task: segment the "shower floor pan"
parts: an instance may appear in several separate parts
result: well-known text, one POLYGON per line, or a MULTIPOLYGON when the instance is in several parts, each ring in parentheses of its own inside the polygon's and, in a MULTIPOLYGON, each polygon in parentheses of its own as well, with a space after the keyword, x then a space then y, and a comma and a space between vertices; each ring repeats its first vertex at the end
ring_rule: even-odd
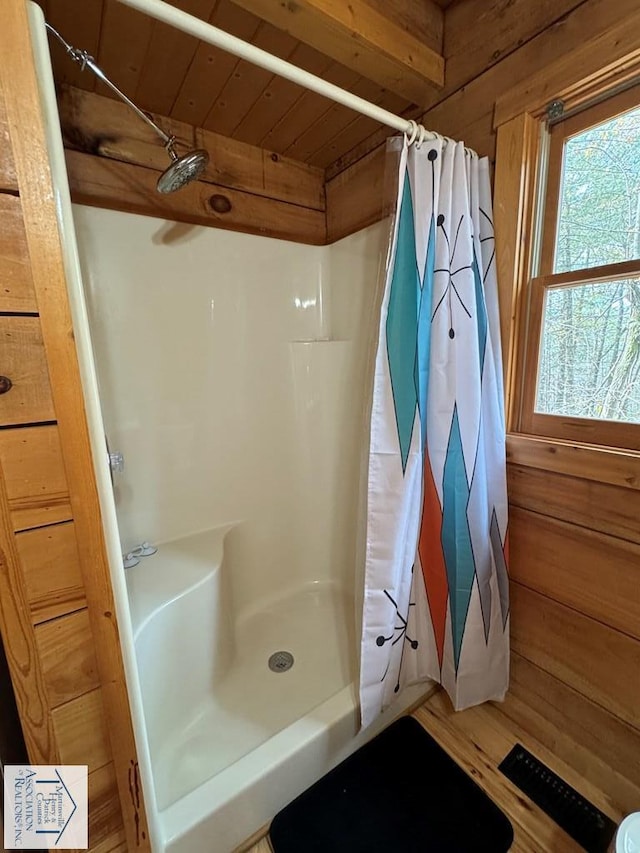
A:
MULTIPOLYGON (((161 853, 228 853, 267 822, 283 806, 377 732, 403 708, 394 708, 363 736, 358 736, 356 647, 353 598, 332 582, 317 582, 295 588, 230 618, 222 562, 224 536, 229 529, 216 529, 161 545, 158 553, 127 573, 148 741, 153 772, 155 802, 151 804, 162 841, 161 853), (279 669, 277 663, 290 664, 289 656, 277 657, 275 670, 268 665, 271 656, 284 651, 294 659, 290 668, 279 669)), ((427 692, 424 684, 403 694, 405 707, 427 692)))

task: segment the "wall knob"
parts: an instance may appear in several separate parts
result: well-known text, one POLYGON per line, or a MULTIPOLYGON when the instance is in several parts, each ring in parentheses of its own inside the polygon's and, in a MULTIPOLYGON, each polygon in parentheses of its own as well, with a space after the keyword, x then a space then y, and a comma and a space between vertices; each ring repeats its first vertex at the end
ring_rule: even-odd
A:
POLYGON ((7 393, 12 387, 12 382, 8 377, 4 376, 0 376, 0 394, 7 393))

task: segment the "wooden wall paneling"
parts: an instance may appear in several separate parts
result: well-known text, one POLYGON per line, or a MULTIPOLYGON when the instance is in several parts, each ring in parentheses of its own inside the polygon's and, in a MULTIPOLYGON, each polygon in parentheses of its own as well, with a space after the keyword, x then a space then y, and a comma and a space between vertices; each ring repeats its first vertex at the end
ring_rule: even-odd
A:
MULTIPOLYGON (((565 763, 553 750, 548 750, 545 744, 512 719, 501 714, 502 703, 476 705, 468 714, 454 712, 446 694, 440 694, 429 700, 428 707, 435 708, 444 714, 452 714, 454 726, 462 736, 466 735, 473 743, 482 745, 485 752, 495 767, 507 756, 514 744, 514 740, 539 757, 542 762, 553 769, 572 786, 578 790, 591 802, 617 823, 623 815, 609 797, 603 786, 581 775, 570 761, 565 763)), ((550 845, 549 850, 556 851, 560 846, 561 835, 550 845)), ((570 841, 569 849, 577 853, 582 848, 570 841)))
POLYGON ((97 688, 52 710, 51 716, 60 755, 60 761, 65 764, 87 764, 90 774, 111 762, 111 752, 108 726, 103 707, 103 689, 97 688))
MULTIPOLYGON (((171 109, 170 116, 198 127, 204 126, 212 131, 216 128, 208 126, 206 120, 210 110, 233 71, 238 61, 235 56, 219 50, 200 41, 171 109)), ((252 40, 260 25, 259 19, 227 0, 220 0, 211 18, 211 23, 231 34, 246 41, 252 40)))
MULTIPOLYGON (((128 93, 136 103, 143 104, 146 110, 166 115, 170 113, 183 81, 200 43, 191 36, 155 20, 144 63, 135 93, 128 93)), ((209 20, 219 0, 180 0, 179 7, 185 11, 204 20, 209 20)))
POLYGON ((507 467, 507 478, 509 502, 512 507, 519 507, 595 531, 635 543, 640 545, 640 491, 621 488, 607 484, 509 463, 507 467))
POLYGON ((640 545, 511 505, 509 519, 510 553, 510 576, 517 582, 640 640, 640 545))
MULTIPOLYGON (((286 155, 305 162, 309 159, 330 140, 343 130, 357 117, 355 113, 339 104, 333 103, 329 108, 315 123, 304 130, 286 150, 286 155)), ((377 104, 384 98, 385 90, 367 78, 361 77, 353 82, 349 88, 352 93, 373 103, 377 104)))
MULTIPOLYGON (((274 75, 234 131, 234 139, 258 146, 273 128, 286 117, 292 107, 305 92, 300 86, 282 77, 274 75)), ((290 61, 298 67, 322 78, 333 61, 304 43, 299 43, 290 57, 290 61)))
MULTIPOLYGON (((371 134, 379 125, 375 120, 356 115, 341 130, 328 140, 310 156, 308 162, 316 167, 324 168, 335 160, 341 150, 349 149, 357 145, 371 134)), ((379 105, 393 112, 403 113, 402 108, 392 109, 386 105, 386 99, 382 99, 379 105)))
POLYGON ((93 638, 87 608, 43 623, 35 627, 36 642, 50 707, 55 708, 100 686, 95 655, 93 638))
MULTIPOLYGON (((310 165, 324 169, 338 157, 344 150, 349 150, 358 145, 380 126, 378 122, 356 113, 352 112, 350 121, 340 130, 327 140, 308 157, 306 162, 310 165)), ((407 102, 392 93, 384 92, 377 102, 378 106, 395 114, 408 116, 411 109, 407 102)))
POLYGON ((86 606, 86 601, 82 579, 75 528, 72 521, 22 532, 16 535, 16 546, 24 579, 26 595, 33 623, 37 624, 78 610, 86 606))
POLYGON ((348 5, 338 0, 298 0, 295 5, 274 3, 269 0, 233 0, 244 8, 324 53, 344 65, 413 103, 424 104, 432 85, 444 86, 444 62, 441 55, 362 0, 352 0, 348 5))
POLYGON ((30 760, 34 763, 45 764, 58 763, 60 757, 57 747, 48 701, 45 681, 37 651, 34 627, 31 622, 25 587, 11 526, 10 512, 2 469, 0 465, 0 630, 21 720, 22 729, 30 760))
POLYGON ((381 219, 386 212, 384 191, 385 147, 380 147, 345 172, 332 179, 326 186, 327 210, 327 241, 331 243, 381 219))
MULTIPOLYGON (((319 96, 308 90, 302 90, 299 98, 281 120, 275 124, 263 138, 259 144, 277 151, 285 151, 293 145, 297 139, 311 127, 320 122, 322 118, 334 105, 330 100, 319 96)), ((323 74, 323 79, 340 87, 350 90, 360 78, 357 73, 337 63, 332 63, 323 74)))
POLYGON ((536 178, 540 129, 537 121, 527 114, 522 114, 500 128, 497 137, 497 152, 494 185, 494 223, 496 246, 496 255, 505 395, 505 406, 508 429, 516 419, 519 396, 519 379, 515 367, 522 363, 519 356, 525 344, 525 331, 521 324, 523 299, 532 261, 532 240, 530 236, 533 228, 536 178))
POLYGON ((7 118, 1 79, 0 80, 0 190, 5 191, 17 191, 17 181, 13 151, 10 140, 7 118))
POLYGON ((636 6, 626 7, 613 20, 607 18, 608 27, 593 37, 575 45, 571 53, 555 57, 553 61, 539 68, 536 74, 521 79, 521 85, 510 87, 496 103, 495 121, 496 127, 524 109, 537 113, 543 112, 550 98, 558 98, 564 101, 568 109, 573 109, 595 97, 599 96, 613 78, 619 84, 637 78, 640 62, 640 49, 637 36, 640 25, 640 14, 636 6))
POLYGON ((13 529, 17 531, 68 520, 72 517, 66 474, 63 464, 58 429, 55 425, 47 425, 4 430, 0 430, 0 466, 4 478, 13 529))
MULTIPOLYGON (((238 60, 219 95, 214 102, 203 124, 205 128, 213 129, 224 136, 234 136, 236 129, 273 79, 274 75, 269 71, 247 61, 238 60)), ((297 42, 290 35, 263 22, 253 38, 253 45, 287 61, 295 49, 297 42)))
MULTIPOLYGON (((480 5, 474 0, 464 0, 447 11, 445 30, 445 57, 449 52, 456 70, 455 54, 459 51, 463 64, 454 74, 448 66, 444 89, 434 92, 422 111, 425 126, 457 138, 461 138, 481 154, 493 156, 495 140, 492 130, 495 99, 508 90, 513 83, 527 78, 527 69, 543 67, 547 62, 563 54, 562 34, 565 27, 566 10, 570 4, 574 7, 573 15, 578 13, 580 4, 572 0, 561 0, 556 4, 530 2, 526 0, 505 3, 495 0, 480 5), (464 88, 473 82, 474 89, 466 115, 452 98, 457 93, 461 96, 464 88), (454 11, 462 18, 474 20, 465 36, 450 24, 454 11), (496 49, 502 52, 494 57, 493 37, 486 37, 490 26, 504 34, 504 42, 496 49), (482 86, 478 81, 492 66, 498 69, 482 86), (521 64, 516 61, 526 48, 528 54, 521 64), (452 43, 447 47, 447 39, 460 40, 459 49, 452 43), (485 17, 485 7, 492 10, 494 18, 485 17), (493 55, 487 67, 487 50, 493 55), (431 111, 440 105, 442 110, 432 115, 431 111), (527 5, 527 15, 522 14, 522 4, 527 5), (549 54, 543 58, 537 55, 541 50, 549 54), (478 19, 482 19, 482 26, 475 25, 478 19), (466 63, 467 54, 474 61, 466 63), (515 81, 511 77, 512 72, 516 74, 515 81)), ((379 134, 374 134, 370 142, 342 155, 328 170, 328 180, 358 161, 382 141, 379 134)), ((598 29, 601 21, 603 29, 616 20, 615 16, 596 8, 593 16, 585 14, 581 21, 585 29, 598 29)), ((627 3, 620 13, 625 14, 631 4, 627 3)), ((579 37, 575 39, 575 46, 582 44, 579 37)), ((599 0, 586 0, 588 5, 599 0)))
MULTIPOLYGON (((614 7, 606 0, 586 0, 565 16, 487 70, 479 68, 472 80, 425 114, 425 120, 441 133, 464 139, 481 154, 493 158, 495 151, 495 135, 492 131, 480 133, 472 129, 481 117, 489 115, 493 121, 494 106, 501 97, 524 81, 528 80, 537 72, 564 57, 567 63, 573 51, 589 52, 600 43, 600 36, 609 29, 617 32, 623 21, 632 23, 637 15, 637 3, 633 0, 618 0, 614 7), (471 132, 465 132, 467 127, 472 128, 471 132)), ((609 61, 606 53, 593 51, 591 62, 606 65, 609 61)), ((516 114, 526 111, 526 107, 520 99, 516 114)), ((575 62, 575 73, 581 73, 580 64, 575 62)), ((549 90, 549 100, 557 93, 549 90)), ((619 48, 609 46, 617 53, 619 48)))
POLYGON ((122 853, 127 853, 126 839, 122 823, 117 783, 113 763, 111 762, 89 774, 88 781, 89 821, 89 850, 93 853, 114 853, 118 851, 122 853))
POLYGON ((514 651, 634 727, 639 727, 640 715, 640 691, 635 689, 640 663, 640 642, 628 636, 532 590, 514 581, 511 585, 511 643, 514 651))
POLYGON ((622 721, 563 682, 514 652, 511 661, 511 673, 510 688, 504 702, 497 706, 501 712, 513 720, 584 777, 608 792, 615 806, 624 814, 637 808, 640 783, 640 731, 622 721))
POLYGON ((132 801, 129 784, 131 764, 137 764, 135 745, 112 589, 92 460, 79 367, 74 342, 52 177, 50 171, 41 101, 32 56, 26 5, 20 0, 9 0, 3 7, 3 25, 0 29, 0 53, 6 108, 14 154, 44 343, 51 378, 53 402, 58 419, 58 430, 67 478, 96 657, 102 688, 56 708, 51 714, 61 760, 67 763, 85 763, 87 749, 96 749, 101 729, 82 708, 97 692, 101 714, 103 705, 108 727, 102 748, 106 760, 88 762, 96 768, 113 759, 129 849, 150 850, 143 803, 132 801), (70 753, 64 735, 70 712, 74 707, 80 711, 67 740, 77 744, 76 761, 69 761, 70 753))
POLYGON ((611 448, 582 445, 570 441, 554 440, 519 434, 508 434, 507 439, 507 461, 511 463, 555 472, 635 490, 640 489, 640 453, 611 448))
MULTIPOLYGON (((0 219, 2 226, 0 233, 0 312, 22 313, 37 312, 37 306, 34 292, 20 200, 17 196, 0 193, 0 219)), ((6 150, 2 145, 2 130, 0 126, 0 164, 4 158, 6 150)), ((0 165, 0 184, 4 180, 1 171, 3 167, 0 165)))
POLYGON ((524 44, 574 10, 584 0, 509 0, 489 0, 480 4, 473 0, 462 0, 447 11, 444 44, 447 89, 454 89, 466 83, 478 74, 478 70, 490 67, 520 48, 524 44))
POLYGON ((71 189, 74 201, 102 207, 148 215, 180 222, 208 225, 322 246, 325 241, 325 218, 323 212, 201 182, 192 183, 177 193, 161 196, 155 189, 158 172, 133 165, 68 151, 67 164, 71 189), (222 202, 222 209, 213 207, 222 202))
MULTIPOLYGON (((494 130, 494 112, 496 101, 541 70, 578 49, 591 55, 590 62, 606 66, 609 61, 607 54, 591 49, 598 45, 612 51, 615 56, 620 56, 620 47, 616 43, 615 33, 629 21, 633 25, 626 28, 625 44, 632 42, 636 31, 637 3, 633 0, 620 0, 614 5, 606 0, 585 0, 576 8, 489 68, 476 68, 472 79, 459 84, 454 93, 445 88, 420 118, 426 127, 457 139, 461 139, 481 155, 494 159, 496 148, 496 136, 494 130), (609 36, 602 35, 610 31, 609 36)), ((377 197, 361 198, 362 222, 375 221, 377 197)), ((340 158, 339 169, 348 176, 352 161, 348 156, 340 158)), ((330 184, 336 174, 336 169, 329 168, 327 175, 330 184)), ((517 104, 517 115, 524 109, 521 96, 517 104)), ((356 152, 360 159, 366 150, 365 145, 356 152)), ((357 221, 352 226, 353 232, 363 226, 357 221)), ((375 167, 375 158, 369 161, 372 172, 375 167)), ((579 63, 575 62, 574 73, 578 73, 579 63)), ((555 96, 555 92, 549 90, 549 99, 555 96)), ((375 182, 375 176, 371 173, 370 182, 375 182)), ((359 169, 356 176, 361 180, 361 174, 359 169)))
POLYGON ((2 353, 1 373, 12 381, 12 387, 5 393, 0 396, 0 426, 51 421, 55 419, 46 360, 39 319, 35 317, 13 316, 0 316, 0 346, 2 353))
MULTIPOLYGON (((349 167, 355 164, 380 147, 385 145, 388 138, 392 131, 386 126, 377 125, 377 130, 359 143, 351 150, 343 153, 327 166, 325 170, 325 179, 327 183, 343 172, 348 172, 349 167)), ((403 111, 403 118, 421 121, 423 111, 414 105, 403 111)))
MULTIPOLYGON (((384 157, 384 142, 355 163, 328 180, 326 186, 328 223, 332 218, 342 223, 338 230, 339 236, 346 236, 380 219, 382 212, 377 186, 382 177, 378 172, 383 169, 384 157), (350 214, 338 209, 334 212, 331 208, 342 204, 344 199, 356 195, 359 199, 357 210, 352 204, 350 214), (341 188, 342 192, 330 192, 330 187, 341 188), (348 183, 353 180, 353 191, 349 190, 348 183), (368 185, 371 189, 368 194, 365 189, 368 185)), ((471 117, 472 124, 468 125, 463 113, 456 112, 456 118, 448 120, 458 124, 457 130, 450 125, 446 132, 454 138, 464 140, 467 145, 482 154, 493 139, 492 118, 492 109, 487 108, 479 117, 471 117)), ((444 130, 442 123, 427 116, 422 120, 426 127, 440 132, 444 130)), ((385 140, 393 134, 387 128, 382 134, 385 140)), ((328 230, 332 233, 332 227, 329 223, 328 230)), ((420 116, 416 116, 416 120, 420 120, 420 116)), ((411 117, 408 112, 404 115, 411 117)))
MULTIPOLYGON (((154 26, 154 19, 138 11, 113 0, 105 0, 100 30, 100 45, 96 60, 98 64, 109 78, 129 97, 133 98, 139 82, 154 26)), ((117 97, 107 85, 97 80, 95 90, 99 94, 109 97, 117 97)))
MULTIPOLYGON (((239 190, 324 211, 324 176, 322 171, 270 151, 184 124, 164 116, 153 115, 154 120, 177 138, 180 143, 188 147, 204 147, 210 154, 210 163, 201 181, 239 190)), ((62 87, 59 96, 60 119, 67 148, 94 155, 161 170, 166 168, 168 161, 165 150, 156 134, 137 118, 125 104, 69 87, 62 87)))
MULTIPOLYGON (((356 144, 366 135, 366 126, 369 120, 348 109, 334 104, 318 122, 298 137, 294 144, 287 149, 287 155, 313 165, 320 166, 327 161, 329 154, 333 157, 341 144, 350 145, 349 138, 356 144)), ((398 96, 384 90, 363 78, 350 87, 353 93, 392 112, 402 113, 410 105, 398 96)))

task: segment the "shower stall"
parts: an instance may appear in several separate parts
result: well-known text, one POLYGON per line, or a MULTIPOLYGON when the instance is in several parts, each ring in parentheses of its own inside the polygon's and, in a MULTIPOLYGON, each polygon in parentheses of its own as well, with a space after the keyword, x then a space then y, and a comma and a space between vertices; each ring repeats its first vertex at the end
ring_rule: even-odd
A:
POLYGON ((229 851, 264 824, 284 804, 356 747, 358 653, 356 600, 358 511, 368 350, 373 327, 375 284, 387 230, 382 224, 329 247, 313 247, 77 206, 73 207, 105 426, 111 448, 124 454, 124 473, 114 475, 114 496, 123 551, 146 539, 158 545, 158 552, 125 571, 160 833, 169 851, 198 851, 213 832, 217 851, 229 851))
POLYGON ((279 809, 427 692, 425 684, 412 688, 371 727, 360 735, 357 693, 364 523, 361 495, 380 275, 388 243, 388 222, 376 225, 330 246, 316 247, 71 204, 45 30, 39 9, 30 10, 66 264, 67 277, 135 734, 152 845, 157 853, 228 853, 267 824, 279 809), (159 549, 125 571, 122 556, 146 540, 159 549), (104 441, 125 460, 123 472, 110 472, 104 441))

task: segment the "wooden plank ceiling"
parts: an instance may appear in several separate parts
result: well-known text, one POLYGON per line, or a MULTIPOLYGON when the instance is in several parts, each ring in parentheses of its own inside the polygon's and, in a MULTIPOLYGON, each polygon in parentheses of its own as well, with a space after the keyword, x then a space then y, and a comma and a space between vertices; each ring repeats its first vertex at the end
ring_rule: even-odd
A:
MULTIPOLYGON (((39 0, 48 21, 74 46, 88 50, 108 76, 144 110, 236 139, 323 169, 344 156, 379 128, 379 124, 268 72, 203 43, 112 0, 39 0)), ((306 40, 293 37, 299 24, 289 25, 270 12, 290 8, 270 0, 170 0, 176 6, 395 113, 413 116, 438 85, 424 81, 424 100, 412 73, 398 75, 397 85, 382 85, 390 79, 385 69, 372 69, 363 63, 361 41, 352 49, 352 61, 345 57, 349 42, 354 43, 352 32, 343 27, 343 43, 335 50, 333 35, 325 50, 320 36, 309 37, 310 28, 296 33, 306 40), (359 61, 366 75, 357 71, 359 61), (331 57, 342 56, 344 64, 331 57), (269 16, 279 27, 266 21, 269 16), (260 12, 260 18, 247 9, 260 12)), ((413 55, 422 52, 427 62, 437 63, 442 53, 444 9, 456 0, 353 0, 373 15, 373 45, 384 15, 399 36, 402 31, 416 50, 405 58, 410 65, 420 60, 413 55)), ((111 97, 110 91, 91 74, 72 62, 58 43, 51 39, 55 81, 111 97)), ((305 3, 316 14, 318 5, 340 17, 348 6, 341 0, 305 3)))

